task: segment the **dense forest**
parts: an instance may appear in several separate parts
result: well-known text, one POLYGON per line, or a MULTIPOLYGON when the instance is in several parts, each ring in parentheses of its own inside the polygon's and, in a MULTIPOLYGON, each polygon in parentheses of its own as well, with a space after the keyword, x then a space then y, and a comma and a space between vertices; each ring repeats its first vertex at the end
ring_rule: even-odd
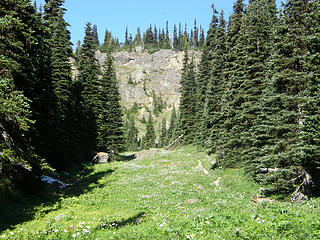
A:
POLYGON ((262 194, 283 196, 293 192, 292 201, 304 198, 318 191, 319 187, 319 58, 319 1, 298 0, 288 0, 279 13, 273 0, 261 0, 249 1, 248 7, 244 5, 242 0, 237 0, 234 5, 234 11, 227 25, 222 12, 219 17, 213 5, 213 15, 204 48, 201 62, 196 70, 192 59, 186 53, 183 75, 181 81, 180 120, 180 130, 184 135, 185 143, 199 144, 208 148, 210 153, 216 154, 218 165, 225 167, 244 167, 255 180, 267 186, 262 190, 262 194))
MULTIPOLYGON (((141 148, 164 147, 183 134, 182 143, 198 145, 217 157, 218 166, 226 168, 244 168, 249 175, 266 187, 261 190, 264 195, 291 196, 293 200, 306 199, 317 192, 319 185, 320 125, 319 82, 320 40, 319 36, 320 2, 315 0, 288 0, 279 12, 274 0, 250 0, 246 6, 243 0, 237 0, 234 4, 232 13, 228 22, 224 18, 223 10, 219 13, 212 4, 212 18, 206 36, 203 27, 198 27, 195 19, 194 27, 189 33, 186 25, 174 25, 173 35, 169 33, 167 21, 165 29, 150 26, 143 34, 138 27, 135 37, 126 29, 123 45, 106 29, 103 44, 99 42, 96 25, 86 24, 84 38, 73 53, 68 24, 64 19, 66 10, 63 6, 65 0, 47 0, 40 12, 29 0, 5 0, 0 3, 0 144, 0 194, 7 194, 16 191, 27 191, 24 183, 38 180, 33 177, 90 161, 95 152, 113 152, 115 157, 121 152, 141 148), (153 119, 151 113, 146 121, 147 131, 144 137, 139 140, 134 118, 124 118, 113 60, 110 53, 120 50, 134 51, 137 46, 150 53, 160 49, 185 50, 181 80, 181 95, 179 109, 173 109, 167 125, 167 119, 162 119, 160 136, 155 135, 153 119), (98 64, 94 54, 98 49, 109 55, 102 69, 98 64), (199 65, 194 62, 190 49, 202 50, 202 56, 199 65), (75 79, 72 75, 72 57, 80 73, 75 79)), ((156 111, 161 111, 163 104, 162 100, 154 96, 156 111)))

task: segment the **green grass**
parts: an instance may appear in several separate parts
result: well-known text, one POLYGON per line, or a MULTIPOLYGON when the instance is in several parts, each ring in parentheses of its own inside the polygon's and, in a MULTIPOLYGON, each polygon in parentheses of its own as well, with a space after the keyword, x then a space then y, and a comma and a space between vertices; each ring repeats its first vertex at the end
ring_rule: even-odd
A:
POLYGON ((308 202, 293 205, 287 202, 279 202, 254 204, 250 198, 258 193, 259 186, 253 182, 240 169, 225 169, 209 170, 211 158, 190 145, 173 151, 160 150, 157 154, 148 158, 126 162, 114 162, 109 164, 97 165, 77 176, 81 180, 76 184, 60 194, 60 198, 56 202, 36 204, 29 210, 33 213, 31 218, 0 233, 0 239, 251 239, 320 239, 320 228, 319 199, 314 199, 308 202), (203 170, 199 168, 198 160, 210 172, 206 175, 203 170), (59 221, 55 221, 56 216, 61 214, 65 215, 59 221), (220 177, 219 186, 214 184, 220 177))

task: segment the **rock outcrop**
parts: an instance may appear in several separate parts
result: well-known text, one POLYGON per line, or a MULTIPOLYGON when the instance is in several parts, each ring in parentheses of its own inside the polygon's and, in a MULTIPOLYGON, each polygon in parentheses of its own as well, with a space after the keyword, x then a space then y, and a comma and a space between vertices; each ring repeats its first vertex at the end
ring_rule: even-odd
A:
MULTIPOLYGON (((168 106, 174 105, 178 107, 180 92, 180 81, 184 52, 179 52, 167 49, 163 49, 151 54, 145 52, 139 51, 129 53, 125 51, 116 52, 112 55, 115 61, 117 77, 119 84, 121 97, 125 106, 128 107, 132 106, 134 102, 144 105, 145 108, 152 107, 152 92, 161 97, 165 101, 168 106)), ((100 65, 103 66, 106 58, 106 54, 99 51, 96 52, 96 57, 100 65)), ((202 53, 195 51, 190 51, 189 56, 193 56, 195 61, 198 62, 202 53)))

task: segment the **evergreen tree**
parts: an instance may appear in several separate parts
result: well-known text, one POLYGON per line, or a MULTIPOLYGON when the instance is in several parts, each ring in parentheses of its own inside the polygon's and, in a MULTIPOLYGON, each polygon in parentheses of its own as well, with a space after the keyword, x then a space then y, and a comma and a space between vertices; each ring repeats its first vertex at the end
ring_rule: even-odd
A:
POLYGON ((200 24, 200 35, 199 46, 202 48, 204 45, 205 41, 205 37, 204 30, 200 24))
POLYGON ((45 155, 49 162, 59 167, 67 165, 74 157, 70 155, 70 151, 75 148, 75 144, 73 141, 73 134, 72 130, 76 130, 70 127, 68 114, 70 113, 71 103, 70 99, 72 79, 71 66, 69 60, 72 56, 72 52, 70 38, 70 32, 66 29, 69 25, 65 22, 63 14, 65 10, 62 6, 64 1, 47 0, 44 7, 45 9, 44 15, 45 23, 48 27, 50 34, 48 40, 50 47, 51 74, 50 79, 52 83, 54 93, 55 101, 52 111, 52 115, 50 121, 51 125, 47 127, 51 130, 48 130, 46 135, 48 143, 48 151, 45 155))
POLYGON ((98 117, 101 104, 101 100, 99 99, 100 87, 100 82, 98 76, 100 72, 99 67, 95 58, 95 45, 92 33, 91 23, 87 22, 85 30, 85 35, 82 47, 80 52, 79 71, 79 81, 82 86, 81 97, 81 105, 83 105, 84 110, 83 114, 80 128, 81 134, 79 141, 81 142, 80 144, 88 154, 96 148, 97 144, 96 140, 97 125, 96 120, 98 117))
POLYGON ((92 33, 94 41, 94 43, 98 49, 100 46, 100 44, 98 36, 98 31, 97 26, 95 23, 92 28, 92 33))
POLYGON ((132 114, 129 114, 128 117, 126 129, 126 133, 125 136, 127 148, 130 151, 136 151, 138 148, 138 129, 136 128, 134 118, 132 114))
POLYGON ((154 27, 154 32, 153 30, 154 35, 153 40, 153 45, 156 46, 158 45, 158 31, 156 25, 154 27))
POLYGON ((144 138, 144 148, 148 149, 154 147, 155 145, 155 141, 156 137, 155 132, 153 119, 150 110, 149 115, 149 117, 147 123, 147 130, 146 134, 144 138))
POLYGON ((137 32, 135 38, 135 44, 137 45, 141 45, 141 40, 142 42, 141 36, 141 32, 140 28, 137 28, 137 32))
POLYGON ((171 111, 170 120, 170 124, 167 133, 167 141, 165 142, 170 143, 172 141, 174 141, 178 136, 178 123, 179 119, 177 115, 175 107, 173 105, 173 109, 171 111))
POLYGON ((236 165, 242 165, 250 160, 249 154, 252 150, 252 146, 254 139, 253 130, 256 118, 259 113, 260 108, 259 104, 262 96, 262 92, 265 86, 266 66, 266 62, 271 53, 270 48, 274 24, 277 20, 276 15, 276 6, 274 1, 264 0, 259 0, 250 2, 244 18, 243 16, 239 34, 239 38, 235 47, 236 56, 233 71, 230 77, 231 84, 230 89, 232 100, 228 102, 229 107, 232 111, 231 120, 232 127, 230 130, 230 138, 225 143, 223 149, 228 153, 220 164, 225 164, 229 166, 236 165))
POLYGON ((291 181, 299 176, 305 170, 309 171, 308 164, 304 159, 305 155, 313 144, 309 145, 301 140, 309 139, 308 135, 314 131, 309 123, 310 117, 308 111, 304 111, 304 106, 313 106, 309 104, 314 95, 309 91, 308 86, 317 86, 312 84, 312 77, 308 78, 305 66, 306 55, 308 51, 307 39, 308 33, 307 27, 305 19, 308 19, 308 1, 303 1, 289 0, 284 6, 284 10, 281 16, 280 21, 275 30, 272 55, 269 61, 268 86, 261 106, 267 110, 272 114, 268 115, 262 113, 258 116, 258 119, 263 119, 263 125, 258 123, 255 126, 256 137, 255 142, 255 150, 256 156, 253 158, 250 170, 254 172, 255 179, 269 186, 265 189, 265 194, 286 194, 293 191, 296 183, 300 185, 300 182, 291 181), (275 172, 266 174, 262 173, 259 169, 266 168, 277 168, 275 172))
POLYGON ((160 147, 164 147, 167 143, 167 128, 166 124, 167 126, 166 118, 163 118, 161 124, 160 132, 159 141, 159 145, 160 147))
POLYGON ((170 40, 169 31, 168 21, 166 21, 166 33, 165 37, 166 45, 165 44, 166 47, 164 48, 170 49, 171 48, 170 44, 170 40))
POLYGON ((128 39, 129 35, 128 30, 128 26, 126 27, 125 36, 125 44, 126 46, 129 45, 129 37, 128 39))
POLYGON ((31 171, 35 174, 39 174, 42 163, 34 150, 30 141, 30 137, 34 137, 40 130, 35 128, 33 119, 37 117, 42 123, 47 121, 47 116, 46 111, 43 115, 39 110, 43 103, 41 96, 39 96, 39 88, 48 86, 45 78, 41 78, 44 72, 40 66, 47 70, 47 58, 43 41, 45 32, 41 24, 41 20, 39 15, 29 1, 20 0, 18 1, 1 1, 0 6, 0 20, 1 24, 0 33, 0 150, 0 192, 7 194, 12 190, 11 183, 22 184, 26 183, 24 180, 25 173, 31 171), (34 101, 31 106, 30 98, 34 101), (38 57, 43 54, 42 59, 38 57))
POLYGON ((234 126, 232 119, 234 115, 234 107, 230 104, 233 99, 233 92, 231 86, 233 82, 232 73, 237 70, 236 59, 237 55, 236 50, 237 42, 240 37, 241 32, 240 31, 242 19, 245 15, 245 8, 243 0, 237 0, 234 4, 233 9, 233 13, 230 17, 229 23, 227 29, 226 49, 225 60, 225 65, 223 73, 223 78, 224 86, 225 90, 222 98, 224 103, 222 106, 221 116, 223 120, 223 122, 220 127, 220 133, 216 143, 216 148, 211 150, 216 152, 221 160, 225 158, 227 159, 228 153, 228 148, 224 149, 224 145, 225 146, 233 143, 229 140, 232 138, 231 128, 234 126))
POLYGON ((194 33, 193 31, 194 37, 193 42, 194 44, 192 45, 196 46, 199 46, 199 30, 197 26, 197 22, 195 17, 194 24, 194 33))
POLYGON ((214 38, 212 39, 213 43, 211 50, 210 75, 209 83, 206 95, 205 103, 201 123, 200 140, 208 146, 209 143, 215 145, 218 138, 218 134, 220 131, 220 127, 223 122, 223 119, 221 119, 221 111, 223 103, 222 98, 224 91, 224 84, 222 76, 224 69, 226 49, 225 43, 226 39, 226 33, 225 31, 226 23, 224 19, 223 11, 222 10, 219 21, 219 25, 215 32, 214 38))
POLYGON ((110 152, 112 150, 117 153, 124 149, 124 138, 122 116, 122 112, 120 104, 120 95, 119 91, 112 59, 110 55, 108 55, 105 67, 105 71, 101 80, 100 91, 100 107, 99 112, 97 116, 97 150, 100 151, 110 152))
POLYGON ((319 160, 320 148, 319 128, 320 124, 320 105, 319 101, 320 97, 320 88, 319 84, 320 70, 319 72, 320 56, 320 29, 318 23, 320 19, 320 5, 319 1, 311 1, 308 6, 309 12, 306 21, 309 32, 307 38, 307 44, 308 52, 306 55, 306 63, 305 70, 308 81, 307 90, 305 93, 305 103, 303 107, 304 116, 302 136, 302 151, 303 153, 300 157, 302 166, 307 172, 311 174, 317 192, 320 186, 319 170, 320 164, 319 160))
POLYGON ((194 140, 195 134, 195 116, 194 114, 196 110, 196 96, 195 91, 196 93, 195 84, 195 67, 194 62, 192 58, 189 64, 188 50, 185 50, 184 62, 183 65, 182 74, 180 82, 181 87, 180 88, 181 95, 180 98, 180 104, 179 108, 180 116, 180 123, 179 130, 184 136, 185 143, 190 143, 194 140))
MULTIPOLYGON (((204 47, 199 66, 198 71, 197 77, 196 92, 197 98, 196 107, 195 111, 196 119, 201 119, 203 120, 196 123, 196 129, 203 129, 205 120, 201 117, 204 117, 204 108, 206 100, 207 92, 208 87, 210 83, 211 74, 211 70, 212 53, 211 53, 215 46, 215 36, 218 25, 219 20, 217 16, 217 11, 212 4, 213 14, 212 19, 208 30, 206 42, 204 47)), ((196 137, 197 144, 202 144, 203 140, 204 132, 199 130, 196 137)), ((215 87, 212 84, 211 87, 215 87)))
POLYGON ((174 24, 173 37, 173 48, 176 49, 177 49, 179 45, 179 41, 178 36, 177 28, 176 24, 174 24))

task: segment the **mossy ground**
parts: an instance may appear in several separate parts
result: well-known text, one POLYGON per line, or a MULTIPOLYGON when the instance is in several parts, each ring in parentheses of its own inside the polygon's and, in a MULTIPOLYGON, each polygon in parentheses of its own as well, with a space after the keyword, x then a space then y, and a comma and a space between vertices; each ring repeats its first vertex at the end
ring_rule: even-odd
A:
MULTIPOLYGON (((259 186, 252 181, 240 169, 210 170, 210 157, 191 145, 172 151, 159 150, 154 156, 142 159, 125 162, 115 162, 91 167, 74 178, 80 179, 73 186, 59 193, 57 201, 45 202, 30 198, 28 201, 34 201, 23 213, 32 212, 31 217, 19 223, 18 219, 11 227, 0 234, 0 239, 251 239, 320 239, 320 227, 319 200, 315 199, 299 204, 291 204, 287 202, 279 202, 254 204, 250 198, 258 193, 259 186), (208 173, 199 167, 199 160, 208 173), (62 219, 55 220, 60 214, 62 219)), ((27 204, 25 199, 19 204, 27 204)), ((22 219, 12 214, 12 218, 22 219)))

